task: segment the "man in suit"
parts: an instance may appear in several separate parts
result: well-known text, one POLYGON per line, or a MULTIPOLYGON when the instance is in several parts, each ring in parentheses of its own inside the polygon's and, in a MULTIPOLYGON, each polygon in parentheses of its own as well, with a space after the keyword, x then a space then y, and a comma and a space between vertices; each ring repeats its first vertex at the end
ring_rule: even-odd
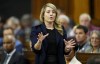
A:
POLYGON ((4 51, 3 58, 1 60, 1 64, 26 64, 25 58, 20 54, 16 51, 15 46, 15 37, 11 35, 8 35, 4 37, 3 42, 3 47, 4 51))
POLYGON ((78 52, 85 52, 85 51, 88 47, 89 46, 89 42, 87 36, 88 31, 87 27, 81 25, 77 25, 79 26, 76 26, 75 31, 75 36, 78 46, 77 45, 78 49, 78 52))
MULTIPOLYGON (((22 50, 24 47, 22 43, 23 42, 19 42, 21 41, 16 38, 15 41, 15 45, 16 51, 20 52, 21 54, 22 52, 22 50)), ((14 34, 14 33, 13 29, 10 27, 6 27, 5 29, 4 27, 3 35, 4 37, 8 35, 16 36, 14 34)))

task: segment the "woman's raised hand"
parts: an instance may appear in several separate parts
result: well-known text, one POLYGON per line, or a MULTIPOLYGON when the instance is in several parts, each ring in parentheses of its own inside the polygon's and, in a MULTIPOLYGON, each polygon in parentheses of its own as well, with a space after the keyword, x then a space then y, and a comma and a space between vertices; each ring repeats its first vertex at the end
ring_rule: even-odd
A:
POLYGON ((41 42, 50 34, 48 33, 45 35, 44 36, 42 32, 38 34, 38 38, 37 38, 39 42, 43 43, 41 42))
POLYGON ((64 38, 65 47, 65 51, 68 51, 74 48, 76 43, 75 44, 75 40, 71 39, 72 40, 66 41, 64 38))

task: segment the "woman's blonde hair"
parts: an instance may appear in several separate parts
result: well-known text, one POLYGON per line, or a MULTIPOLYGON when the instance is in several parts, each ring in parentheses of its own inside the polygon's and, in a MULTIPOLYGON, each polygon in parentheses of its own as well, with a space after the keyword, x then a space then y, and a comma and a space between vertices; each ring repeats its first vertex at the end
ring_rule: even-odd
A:
POLYGON ((62 36, 63 34, 63 30, 61 24, 57 21, 58 17, 58 14, 56 6, 51 3, 47 3, 46 6, 45 4, 41 10, 40 15, 40 21, 43 22, 44 22, 44 14, 47 6, 48 7, 49 7, 53 9, 56 13, 56 18, 54 24, 54 26, 62 36))

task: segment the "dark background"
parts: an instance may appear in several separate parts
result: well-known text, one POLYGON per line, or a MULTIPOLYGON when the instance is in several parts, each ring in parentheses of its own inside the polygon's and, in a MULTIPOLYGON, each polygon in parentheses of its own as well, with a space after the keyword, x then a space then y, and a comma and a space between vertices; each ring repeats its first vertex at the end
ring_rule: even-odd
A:
POLYGON ((6 22, 4 21, 11 16, 15 16, 19 18, 22 18, 20 17, 24 14, 31 13, 31 0, 0 0, 0 15, 2 18, 2 22, 6 22))

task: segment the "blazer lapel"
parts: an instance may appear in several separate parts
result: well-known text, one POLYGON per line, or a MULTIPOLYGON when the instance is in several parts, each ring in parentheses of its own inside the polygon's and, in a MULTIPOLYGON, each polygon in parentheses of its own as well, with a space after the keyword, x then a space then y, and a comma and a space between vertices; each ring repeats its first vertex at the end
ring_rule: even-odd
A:
POLYGON ((44 35, 47 34, 46 27, 43 23, 41 26, 41 29, 44 35))
MULTIPOLYGON (((43 34, 43 35, 47 34, 46 27, 43 23, 41 26, 41 30, 43 34)), ((47 39, 45 38, 43 43, 44 45, 43 46, 45 50, 46 51, 48 44, 47 39)))
POLYGON ((3 64, 4 61, 6 57, 6 54, 4 53, 1 58, 1 64, 3 64))
POLYGON ((15 51, 11 58, 8 64, 13 64, 15 62, 16 58, 16 53, 15 51))

